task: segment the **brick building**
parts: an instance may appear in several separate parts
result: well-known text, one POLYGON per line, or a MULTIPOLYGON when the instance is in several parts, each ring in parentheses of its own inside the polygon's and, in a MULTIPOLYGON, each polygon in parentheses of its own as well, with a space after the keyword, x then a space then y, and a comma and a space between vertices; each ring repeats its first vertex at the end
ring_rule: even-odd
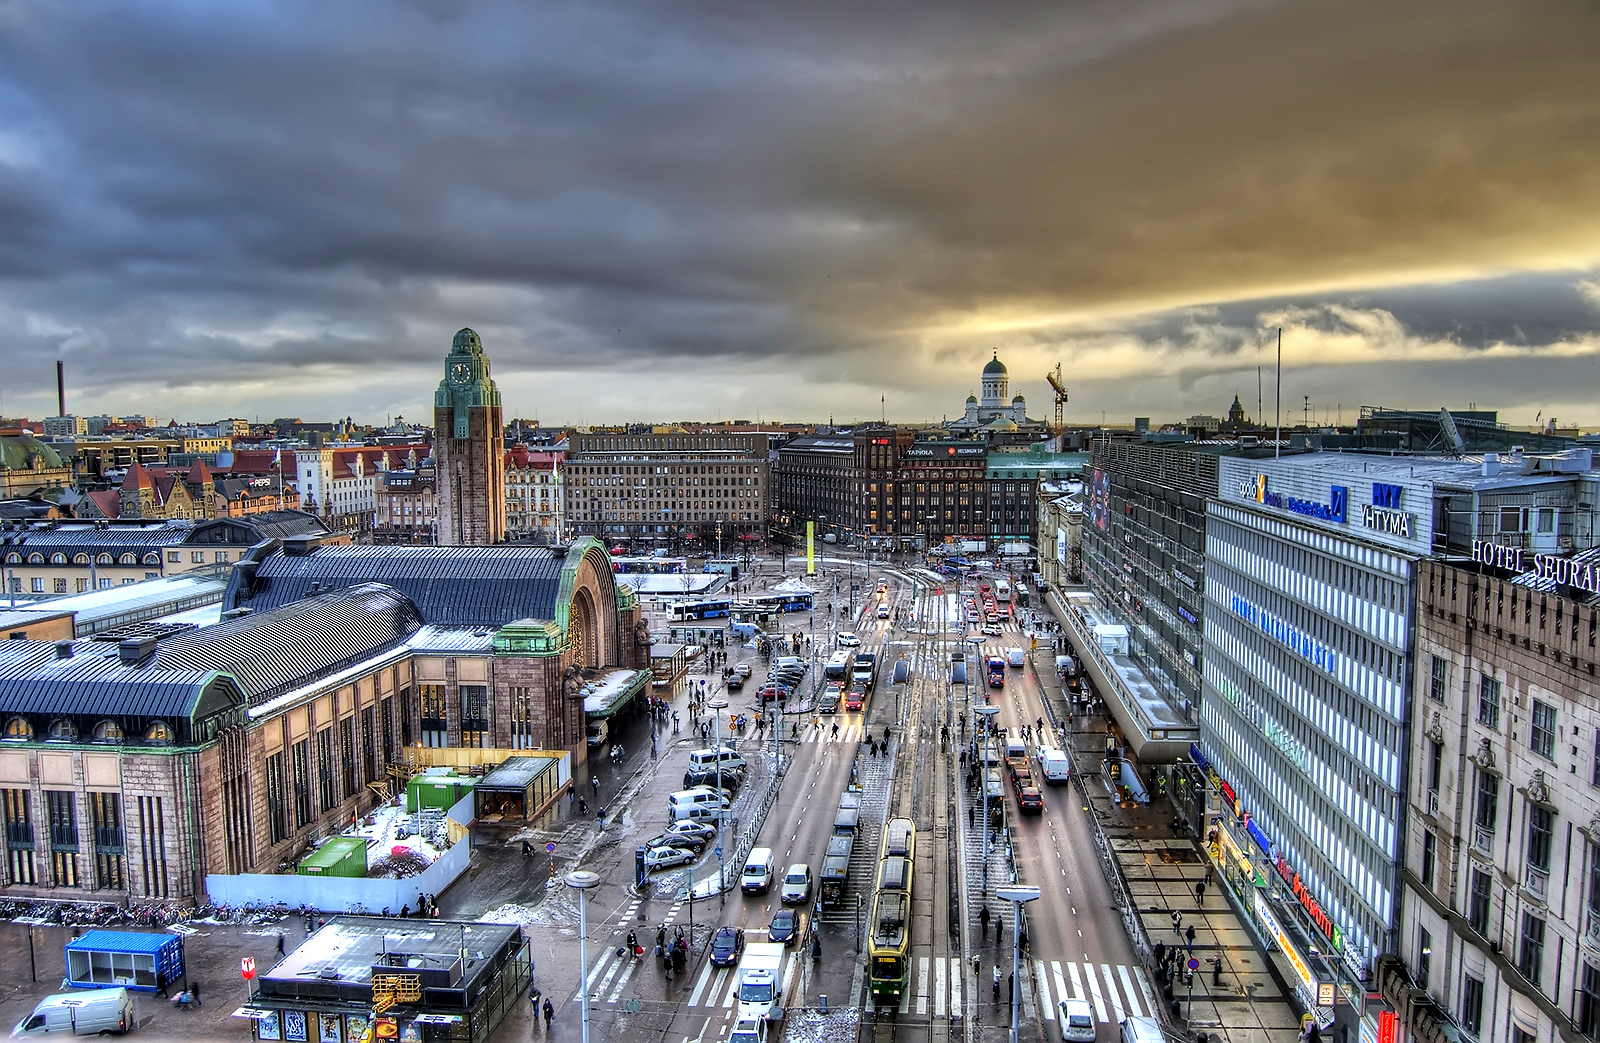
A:
POLYGON ((435 446, 438 520, 437 541, 442 546, 492 546, 506 539, 505 449, 499 389, 490 377, 490 362, 475 331, 464 327, 455 336, 435 398, 435 446))
POLYGON ((387 769, 413 744, 569 750, 578 764, 585 758, 584 688, 623 678, 648 691, 648 647, 631 590, 617 586, 605 550, 592 540, 561 548, 450 548, 322 546, 314 539, 260 544, 235 568, 223 608, 247 612, 208 628, 140 627, 114 642, 0 641, 0 812, 7 826, 6 892, 195 902, 209 873, 272 872, 304 852, 312 838, 333 831, 374 806, 390 780, 387 769))

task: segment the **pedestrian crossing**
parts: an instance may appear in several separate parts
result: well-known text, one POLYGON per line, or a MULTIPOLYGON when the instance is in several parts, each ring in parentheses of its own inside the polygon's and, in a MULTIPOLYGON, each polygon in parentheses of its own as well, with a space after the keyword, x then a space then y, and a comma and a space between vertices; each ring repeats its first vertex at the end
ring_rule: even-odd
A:
POLYGON ((866 739, 864 725, 859 722, 853 723, 838 722, 837 730, 834 729, 834 722, 825 718, 821 724, 809 727, 803 731, 800 738, 800 742, 823 743, 859 743, 866 739))
MULTIPOLYGON (((625 1000, 629 993, 629 985, 647 974, 662 975, 661 961, 648 953, 642 960, 619 953, 620 946, 613 946, 603 953, 586 975, 585 984, 591 1004, 614 1005, 625 1000)), ((703 1014, 731 1010, 735 1005, 737 994, 737 966, 721 968, 712 966, 706 959, 691 984, 675 982, 674 986, 689 991, 680 1000, 686 1008, 697 1009, 703 1014)), ((788 996, 803 960, 798 952, 786 952, 782 972, 782 995, 788 996)), ((580 1002, 584 988, 573 993, 573 1002, 580 1002)))
MULTIPOLYGON (((1020 1001, 1026 1018, 1039 1016, 1050 1022, 1057 1021, 1059 1001, 1073 999, 1089 1002, 1099 1023, 1117 1024, 1127 1016, 1156 1016, 1156 999, 1142 968, 1105 963, 1033 960, 1025 962, 1020 1001)), ((971 965, 955 957, 921 957, 913 959, 912 978, 900 1001, 899 1014, 935 1017, 976 1016, 982 1003, 991 1002, 995 992, 993 973, 995 964, 980 964, 976 976, 971 965)), ((1004 959, 998 992, 1002 1001, 1007 1000, 1010 963, 1004 959)))

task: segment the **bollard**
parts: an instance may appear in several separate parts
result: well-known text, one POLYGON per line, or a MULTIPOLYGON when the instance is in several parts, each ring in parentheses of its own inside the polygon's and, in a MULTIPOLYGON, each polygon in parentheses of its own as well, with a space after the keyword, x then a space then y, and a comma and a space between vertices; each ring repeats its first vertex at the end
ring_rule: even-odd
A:
POLYGON ((818 998, 819 1000, 819 1012, 825 1014, 827 1013, 827 998, 826 994, 820 994, 818 998))

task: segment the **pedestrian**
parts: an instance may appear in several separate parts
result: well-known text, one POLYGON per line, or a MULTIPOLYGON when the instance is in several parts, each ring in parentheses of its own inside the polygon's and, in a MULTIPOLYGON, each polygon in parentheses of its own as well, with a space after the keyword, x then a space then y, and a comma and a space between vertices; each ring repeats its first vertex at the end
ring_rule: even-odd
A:
POLYGON ((598 797, 598 779, 597 775, 591 775, 591 785, 595 796, 598 797))
POLYGON ((1191 923, 1186 930, 1185 934, 1188 950, 1192 954, 1196 932, 1196 928, 1191 923))
MULTIPOLYGON (((985 904, 981 909, 979 918, 981 927, 980 932, 980 938, 987 936, 991 915, 988 906, 985 904)), ((970 816, 970 807, 969 809, 969 818, 970 816)))
POLYGON ((277 954, 281 957, 286 954, 285 940, 283 934, 279 932, 277 939, 277 954))
MULTIPOLYGON (((974 828, 975 824, 975 809, 973 805, 969 804, 968 811, 969 829, 974 828)), ((986 932, 986 923, 985 925, 985 934, 986 932)), ((987 913, 987 909, 985 909, 985 913, 987 913)))
POLYGON ((199 983, 195 982, 189 986, 189 992, 195 1006, 198 1007, 202 1005, 200 999, 200 990, 199 983))
POLYGON ((1166 947, 1164 942, 1157 942, 1154 948, 1153 953, 1155 961, 1158 967, 1163 966, 1166 958, 1166 947))
MULTIPOLYGON (((1214 876, 1214 866, 1208 862, 1206 869, 1205 878, 1205 883, 1209 885, 1213 882, 1214 876)), ((1216 832, 1213 828, 1213 834, 1216 832)))
POLYGON ((657 953, 659 954, 664 951, 666 939, 666 930, 664 925, 658 928, 657 943, 657 953))
POLYGON ((542 1010, 547 1033, 553 1018, 554 1008, 549 998, 545 997, 542 1006, 542 1010))
POLYGON ((1203 880, 1196 883, 1195 888, 1197 903, 1203 903, 1203 897, 1206 885, 1203 880))
POLYGON ((1001 979, 1001 972, 998 963, 993 965, 992 976, 992 993, 994 1001, 998 1002, 999 998, 1001 979))
POLYGON ((1174 909, 1171 913, 1171 919, 1174 933, 1181 938, 1182 932, 1182 915, 1174 909))

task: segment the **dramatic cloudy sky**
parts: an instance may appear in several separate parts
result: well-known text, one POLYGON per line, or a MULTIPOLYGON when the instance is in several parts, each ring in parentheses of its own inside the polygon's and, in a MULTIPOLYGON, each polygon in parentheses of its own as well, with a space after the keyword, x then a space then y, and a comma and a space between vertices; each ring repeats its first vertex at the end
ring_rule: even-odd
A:
POLYGON ((695 417, 915 419, 954 415, 995 347, 1038 417, 1051 414, 1044 371, 1061 362, 1079 420, 1223 411, 1236 390, 1255 414, 1257 365, 1271 362, 1269 327, 1285 328, 1284 403, 1350 418, 1360 404, 1497 407, 1507 421, 1600 422, 1600 10, 1589 0, 1200 0, 1019 3, 418 0, 413 1, 0 3, 0 413, 38 417, 54 412, 53 360, 67 360, 71 411, 180 416, 426 417, 453 331, 468 324, 482 333, 510 414, 568 423, 695 417))

